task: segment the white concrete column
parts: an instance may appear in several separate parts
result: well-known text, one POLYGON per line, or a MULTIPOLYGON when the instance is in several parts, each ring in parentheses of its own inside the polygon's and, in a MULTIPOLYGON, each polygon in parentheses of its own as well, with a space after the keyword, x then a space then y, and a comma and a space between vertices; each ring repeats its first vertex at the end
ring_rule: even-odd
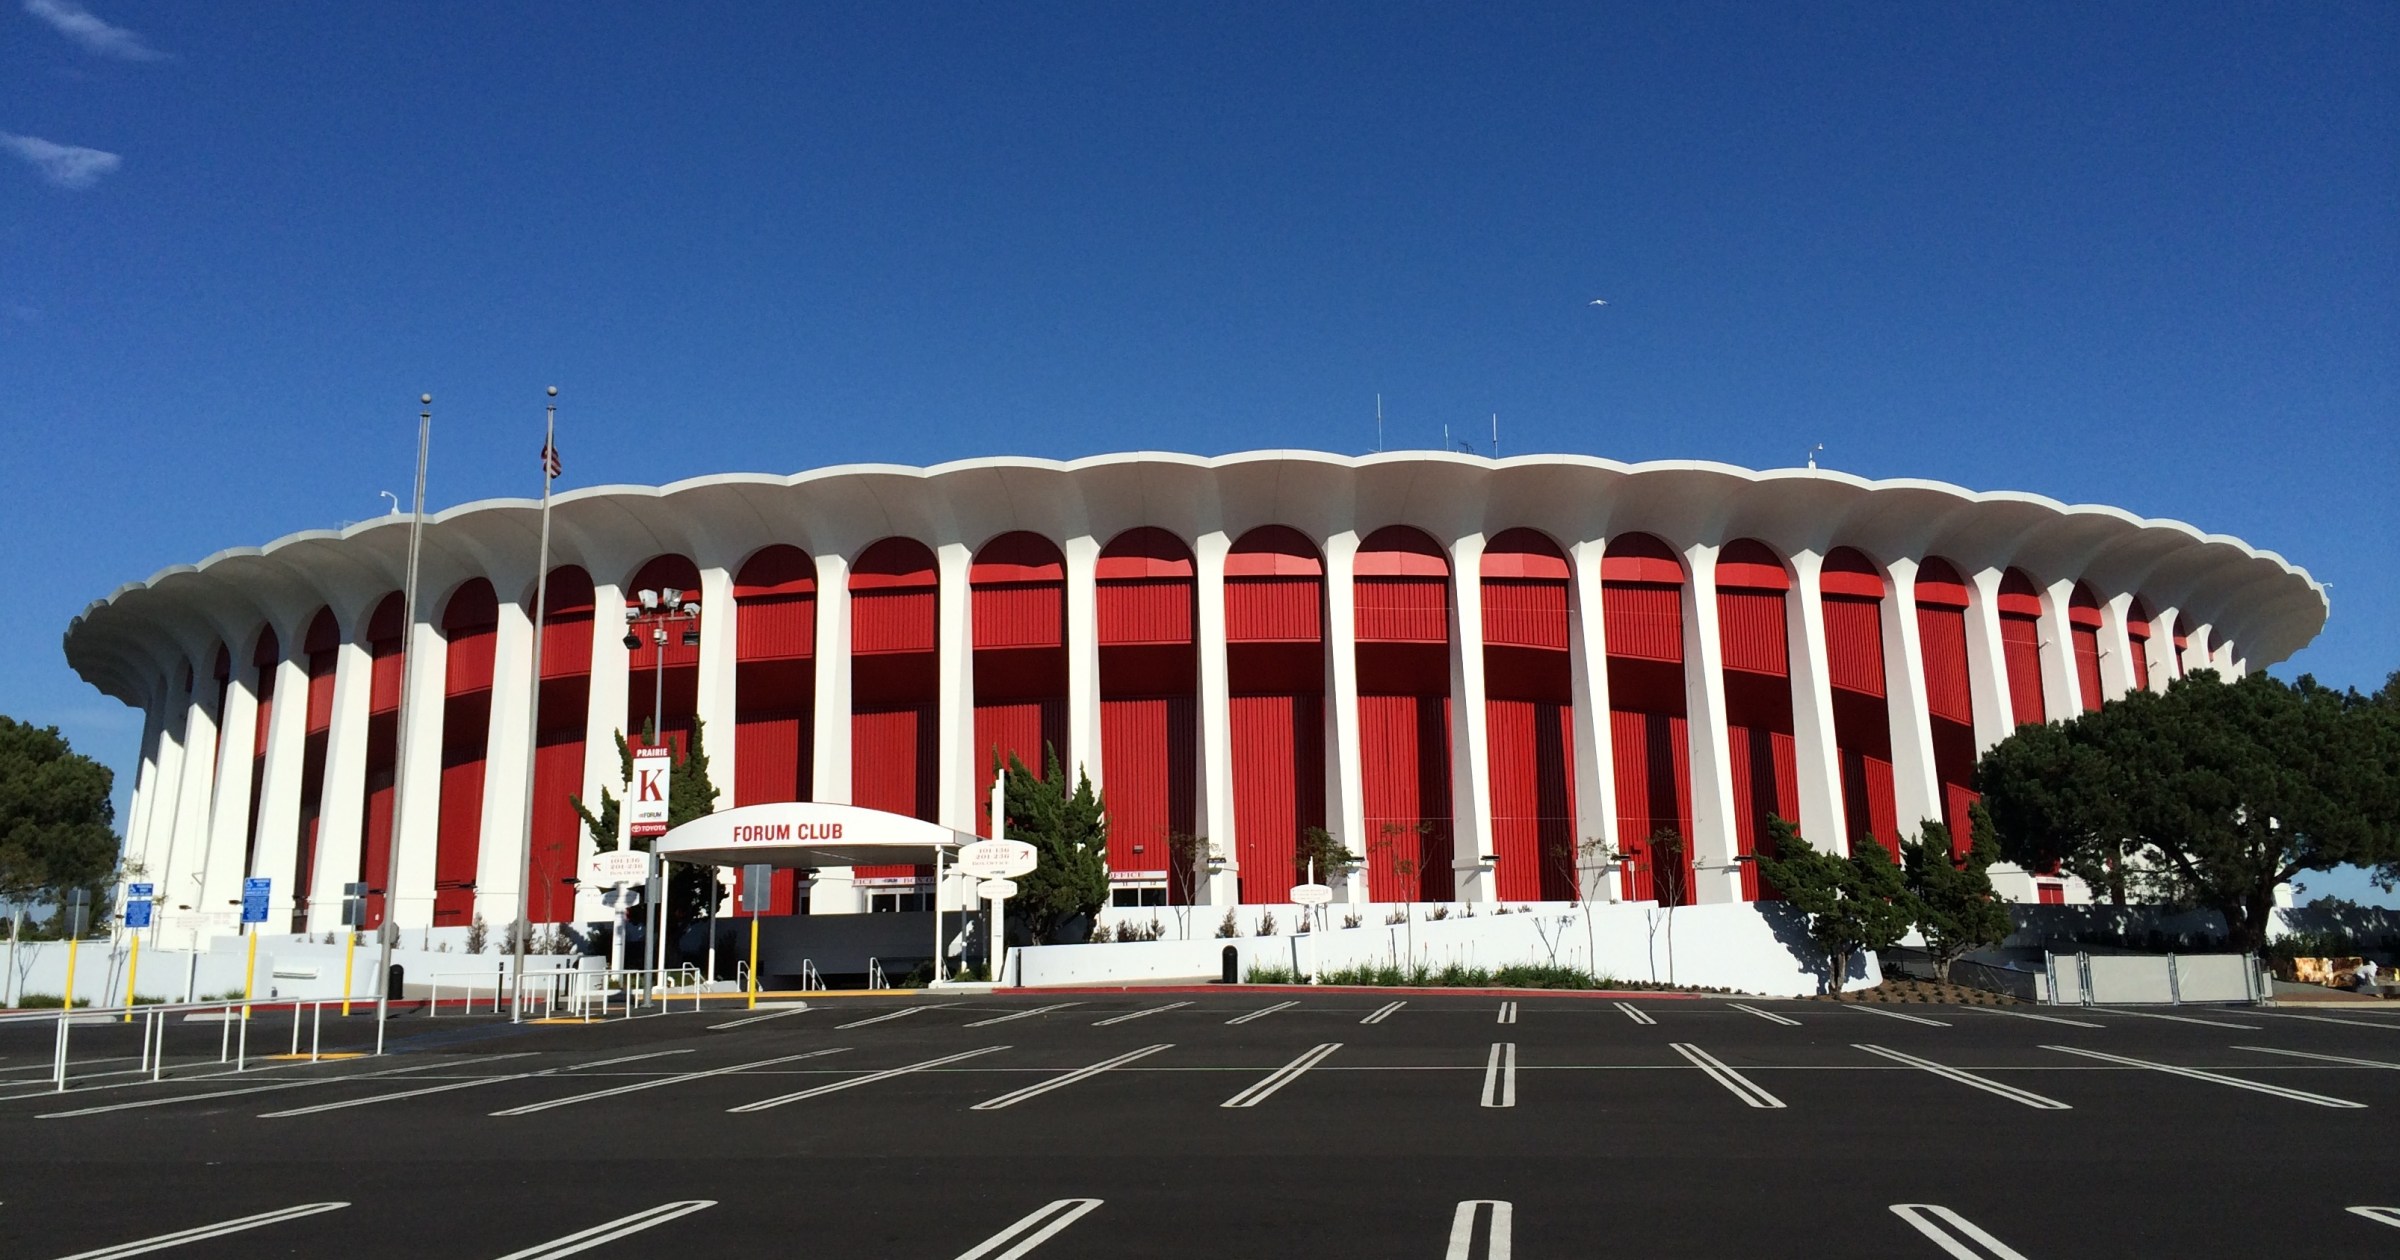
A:
POLYGON ((2044 675, 2044 703, 2046 720, 2069 721, 2082 713, 2079 672, 2075 658, 2069 611, 2074 583, 2066 579, 2052 583, 2042 591, 2039 627, 2044 675))
POLYGON ((719 789, 717 809, 732 808, 739 753, 736 733, 738 626, 739 613, 733 593, 735 575, 720 565, 702 568, 699 600, 702 610, 699 626, 701 639, 696 670, 696 714, 703 727, 712 784, 719 789))
POLYGON ((202 855, 201 906, 213 910, 238 910, 246 857, 257 724, 259 674, 248 650, 232 654, 230 680, 225 695, 216 760, 217 778, 202 855))
POLYGON ((2004 575, 2001 569, 1986 567, 1968 578, 1969 604, 1965 612, 1965 640, 1976 751, 1979 756, 2008 736, 2015 729, 2007 678, 2004 641, 1999 611, 2000 586, 2004 575))
POLYGON ((1105 787, 1105 770, 1101 734, 1101 700, 1097 597, 1097 563, 1103 545, 1086 534, 1065 539, 1065 650, 1067 654, 1067 750, 1064 755, 1070 785, 1079 768, 1088 775, 1096 793, 1105 787))
POLYGON ((1786 610, 1794 712, 1795 750, 1801 836, 1819 851, 1848 854, 1849 838, 1845 833, 1839 761, 1832 706, 1829 652, 1824 622, 1821 578, 1823 554, 1805 549, 1790 556, 1795 579, 1786 610))
POLYGON ((2100 649, 2099 670, 2104 700, 2122 699, 2132 689, 2146 685, 2147 680, 2134 678, 2130 634, 2127 620, 2133 599, 2132 593, 2121 593, 2105 601, 2102 610, 2103 621, 2099 634, 2100 649))
POLYGON ((2186 643, 2181 655, 2183 667, 2187 674, 2197 669, 2214 668, 2209 644, 2214 634, 2213 624, 2201 622, 2192 627, 2187 633, 2186 643))
POLYGON ((144 720, 137 757, 135 787, 128 805, 125 830, 124 859, 127 870, 125 883, 147 881, 149 827, 155 808, 166 745, 167 694, 164 683, 156 685, 147 703, 143 706, 144 720))
POLYGON ((848 557, 827 554, 815 557, 817 584, 816 598, 815 673, 812 743, 812 796, 816 802, 845 803, 852 802, 852 643, 848 557))
POLYGON ((1694 865, 1693 900, 1702 904, 1741 901, 1740 870, 1732 860, 1737 851, 1719 603, 1713 572, 1721 549, 1715 544, 1692 544, 1683 551, 1688 576, 1682 610, 1688 754, 1693 834, 1687 839, 1694 865))
POLYGON ((2147 654, 2148 673, 2143 685, 2155 692, 2163 693, 2176 676, 2174 637, 2181 615, 2180 608, 2168 607, 2152 615, 2147 654))
POLYGON ((1622 850, 1616 813, 1613 744, 1602 600, 1603 541, 1578 542, 1570 548, 1571 584, 1570 660, 1572 699, 1572 730, 1575 747, 1577 868, 1579 884, 1589 902, 1619 901, 1622 887, 1604 853, 1622 850))
POLYGON ((1450 722, 1454 884, 1459 901, 1492 903, 1498 900, 1495 839, 1492 821, 1490 753, 1483 622, 1481 618, 1480 565, 1487 539, 1479 532, 1454 541, 1449 551, 1452 572, 1449 625, 1450 722))
POLYGON ((952 542, 936 548, 938 581, 937 662, 937 822, 958 831, 977 832, 978 783, 985 769, 975 747, 971 569, 972 552, 965 544, 952 542))
POLYGON ((1326 682, 1324 697, 1327 825, 1337 840, 1362 859, 1349 888, 1351 904, 1364 904, 1377 855, 1365 821, 1356 623, 1356 556, 1361 538, 1354 530, 1344 530, 1325 539, 1325 612, 1326 682))
POLYGON ((1886 705, 1891 743, 1897 824, 1903 841, 1922 835, 1923 821, 1942 821, 1942 793, 1935 763, 1922 641, 1914 590, 1920 564, 1912 558, 1897 558, 1885 566, 1889 595, 1882 610, 1882 641, 1886 678, 1886 705))
MULTIPOLYGON (((591 660, 588 689, 581 799, 597 814, 603 789, 622 800, 627 789, 616 740, 625 733, 629 702, 631 653, 624 643, 628 629, 623 588, 614 582, 595 584, 591 660)), ((579 885, 573 911, 574 919, 588 922, 610 916, 595 892, 579 885)), ((598 849, 593 837, 579 823, 576 867, 577 877, 598 849)))
POLYGON ((1196 568, 1195 601, 1198 667, 1199 766, 1195 824, 1199 834, 1207 838, 1210 859, 1223 863, 1223 871, 1213 876, 1201 871, 1199 900, 1204 904, 1232 904, 1238 900, 1236 829, 1233 801, 1228 644, 1225 569, 1231 541, 1222 530, 1210 530, 1193 539, 1196 568))
MULTIPOLYGON (((394 840, 398 850, 397 879, 389 900, 389 920, 405 931, 429 928, 433 915, 442 777, 443 732, 447 685, 446 669, 447 643, 437 623, 421 619, 409 629, 406 693, 402 699, 398 737, 394 810, 394 840)), ((370 883, 380 882, 383 872, 370 872, 370 883)), ((433 609, 420 605, 421 618, 433 609)))
POLYGON ((157 889, 164 908, 198 912, 224 908, 207 906, 202 877, 210 839, 219 734, 214 707, 215 679, 208 674, 208 665, 194 664, 195 683, 185 715, 184 767, 166 861, 157 889))
POLYGON ((286 635, 279 640, 283 655, 276 665, 263 778, 260 791, 256 847, 248 874, 272 879, 269 925, 279 932, 289 926, 297 900, 306 890, 297 885, 304 876, 295 872, 305 771, 309 683, 304 635, 286 635))
POLYGON ((367 645, 356 640, 356 626, 337 648, 322 790, 320 796, 317 842, 309 899, 308 930, 319 933, 340 929, 344 885, 357 880, 364 834, 366 761, 371 713, 373 660, 367 645))
MULTIPOLYGON (((154 884, 157 895, 154 911, 171 911, 175 903, 174 890, 168 886, 177 820, 180 815, 192 696, 185 695, 173 677, 163 684, 159 766, 146 834, 143 879, 154 884)), ((159 918, 153 917, 152 943, 161 943, 159 918)))
POLYGON ((499 940, 507 939, 504 929, 524 914, 524 891, 520 885, 526 852, 525 814, 532 789, 529 774, 536 737, 531 670, 532 631, 530 614, 517 600, 500 600, 494 633, 491 699, 475 872, 474 912, 482 915, 499 940))

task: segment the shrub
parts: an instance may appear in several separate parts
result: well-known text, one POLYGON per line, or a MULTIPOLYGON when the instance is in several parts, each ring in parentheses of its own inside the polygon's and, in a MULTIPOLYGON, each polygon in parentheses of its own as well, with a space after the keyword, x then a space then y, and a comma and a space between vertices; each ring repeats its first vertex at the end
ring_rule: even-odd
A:
POLYGON ((1116 931, 1108 924, 1097 924, 1089 932, 1086 939, 1086 943, 1109 943, 1116 939, 1116 931))
POLYGON ((1392 909, 1386 915, 1384 921, 1387 925, 1398 925, 1408 922, 1409 914, 1406 907, 1392 909))
POLYGON ((1435 906, 1428 914, 1427 919, 1437 921, 1447 919, 1450 915, 1450 908, 1446 905, 1435 906))
POLYGON ((1275 935, 1277 930, 1277 920, 1275 915, 1271 910, 1264 913, 1259 923, 1256 935, 1262 937, 1275 935))
POLYGON ((1241 935, 1239 924, 1234 910, 1228 909, 1217 928, 1215 935, 1219 938, 1235 938, 1241 935))
POLYGON ((1364 916, 1354 913, 1344 915, 1343 925, 1345 929, 1361 927, 1364 916))
POLYGON ((1256 984, 1293 984, 1305 982, 1305 978, 1290 967, 1276 964, 1258 964, 1250 970, 1245 982, 1256 984))

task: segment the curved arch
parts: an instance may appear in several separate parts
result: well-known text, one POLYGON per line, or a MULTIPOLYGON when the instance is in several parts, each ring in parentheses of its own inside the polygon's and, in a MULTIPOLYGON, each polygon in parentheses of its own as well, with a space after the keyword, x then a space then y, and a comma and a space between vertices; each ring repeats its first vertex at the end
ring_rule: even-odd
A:
POLYGON ((1547 532, 1527 527, 1511 527, 1494 536, 1486 543, 1479 572, 1484 579, 1567 580, 1571 574, 1565 551, 1547 532))
POLYGON ((861 552, 851 565, 849 588, 854 593, 872 590, 933 589, 937 583, 937 565, 933 551, 925 543, 903 536, 888 536, 871 544, 861 552))
POLYGON ((1226 562, 1226 577, 1322 577, 1324 570, 1322 554, 1313 541, 1296 529, 1282 525, 1264 525, 1246 532, 1231 545, 1226 562))
POLYGON ((1029 531, 1011 531, 992 538, 974 553, 969 572, 970 584, 1064 582, 1064 557, 1058 545, 1046 537, 1029 531))
POLYGON ((1197 574, 1192 551, 1182 539, 1170 531, 1153 526, 1140 526, 1119 533, 1102 548, 1097 564, 1097 575, 1100 581, 1120 580, 1192 578, 1197 574))
POLYGON ((2041 611, 2039 586, 2022 569, 2012 566, 2004 570, 1999 588, 1998 611, 2003 616, 2039 617, 2041 611))
POLYGON ((392 644, 392 650, 397 651, 402 637, 402 623, 406 610, 403 592, 392 591, 377 602, 365 622, 364 640, 371 645, 392 644))
POLYGON ((639 566, 621 589, 630 603, 638 591, 645 589, 664 591, 672 589, 682 592, 687 600, 696 600, 701 586, 701 576, 697 564, 687 556, 677 553, 663 553, 652 557, 639 566))
POLYGON ((330 606, 321 606, 309 623, 303 646, 304 650, 312 654, 337 650, 341 642, 341 632, 338 618, 330 606))
POLYGON ((1605 543, 1602 564, 1602 579, 1607 582, 1629 582, 1679 586, 1685 581, 1686 575, 1682 557, 1655 535, 1643 532, 1631 532, 1610 537, 1605 543))
POLYGON ((1883 573, 1866 554, 1854 547, 1843 546, 1835 548, 1826 555, 1820 575, 1820 589, 1824 594, 1881 600, 1886 593, 1883 573))
POLYGON ((734 577, 733 594, 737 600, 785 598, 813 595, 816 583, 815 562, 806 550, 789 544, 774 543, 754 551, 738 568, 734 577))
POLYGON ((1969 604, 1969 587, 1956 566, 1939 556, 1928 556, 1921 561, 1914 585, 1914 597, 1920 606, 1929 605, 1946 608, 1965 609, 1969 604))
POLYGON ((2072 587, 2069 604, 2068 618, 2071 625, 2098 628, 2103 620, 2100 603, 2087 582, 2079 580, 2072 587))
POLYGON ((444 608, 441 624, 446 636, 490 629, 496 625, 498 616, 497 597, 492 585, 486 578, 476 577, 462 584, 452 593, 444 608))
POLYGON ((1718 588, 1763 591, 1789 590, 1792 584, 1790 572, 1783 558, 1773 548, 1754 538, 1745 537, 1728 542, 1720 551, 1715 568, 1715 581, 1718 588))
POLYGON ((1449 575, 1448 557, 1434 540, 1422 531, 1407 525, 1387 525, 1372 532, 1360 543, 1354 569, 1357 576, 1431 578, 1446 580, 1449 575))

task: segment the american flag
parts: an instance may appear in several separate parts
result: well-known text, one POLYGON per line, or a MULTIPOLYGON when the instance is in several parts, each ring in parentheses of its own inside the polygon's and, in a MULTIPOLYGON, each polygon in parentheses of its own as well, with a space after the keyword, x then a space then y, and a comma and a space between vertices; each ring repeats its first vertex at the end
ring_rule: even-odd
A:
POLYGON ((546 437, 545 446, 541 452, 547 478, 555 479, 563 474, 562 465, 553 439, 546 437))

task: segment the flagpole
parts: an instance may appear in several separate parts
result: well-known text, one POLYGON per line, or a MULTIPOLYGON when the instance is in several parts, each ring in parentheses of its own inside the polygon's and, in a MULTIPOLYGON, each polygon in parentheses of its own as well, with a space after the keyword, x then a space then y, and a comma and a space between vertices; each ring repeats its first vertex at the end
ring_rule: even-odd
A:
MULTIPOLYGON (((551 484, 555 475, 555 401, 547 404, 539 533, 539 551, 532 629, 529 729, 526 747, 519 900, 520 904, 514 942, 512 1022, 521 1022, 524 991, 522 980, 531 926, 532 902, 533 831, 535 812, 535 785, 540 728, 540 707, 550 519, 551 484)), ((546 391, 553 401, 559 391, 553 385, 546 391)))
POLYGON ((388 844, 384 884, 377 1014, 377 1052, 381 1053, 384 1026, 389 1014, 391 959, 397 935, 397 881, 400 852, 407 835, 407 771, 413 759, 409 745, 410 721, 419 718, 409 700, 415 653, 411 650, 416 626, 416 607, 430 423, 430 394, 423 393, 413 506, 405 580, 401 651, 400 692, 395 714, 394 820, 388 844))

